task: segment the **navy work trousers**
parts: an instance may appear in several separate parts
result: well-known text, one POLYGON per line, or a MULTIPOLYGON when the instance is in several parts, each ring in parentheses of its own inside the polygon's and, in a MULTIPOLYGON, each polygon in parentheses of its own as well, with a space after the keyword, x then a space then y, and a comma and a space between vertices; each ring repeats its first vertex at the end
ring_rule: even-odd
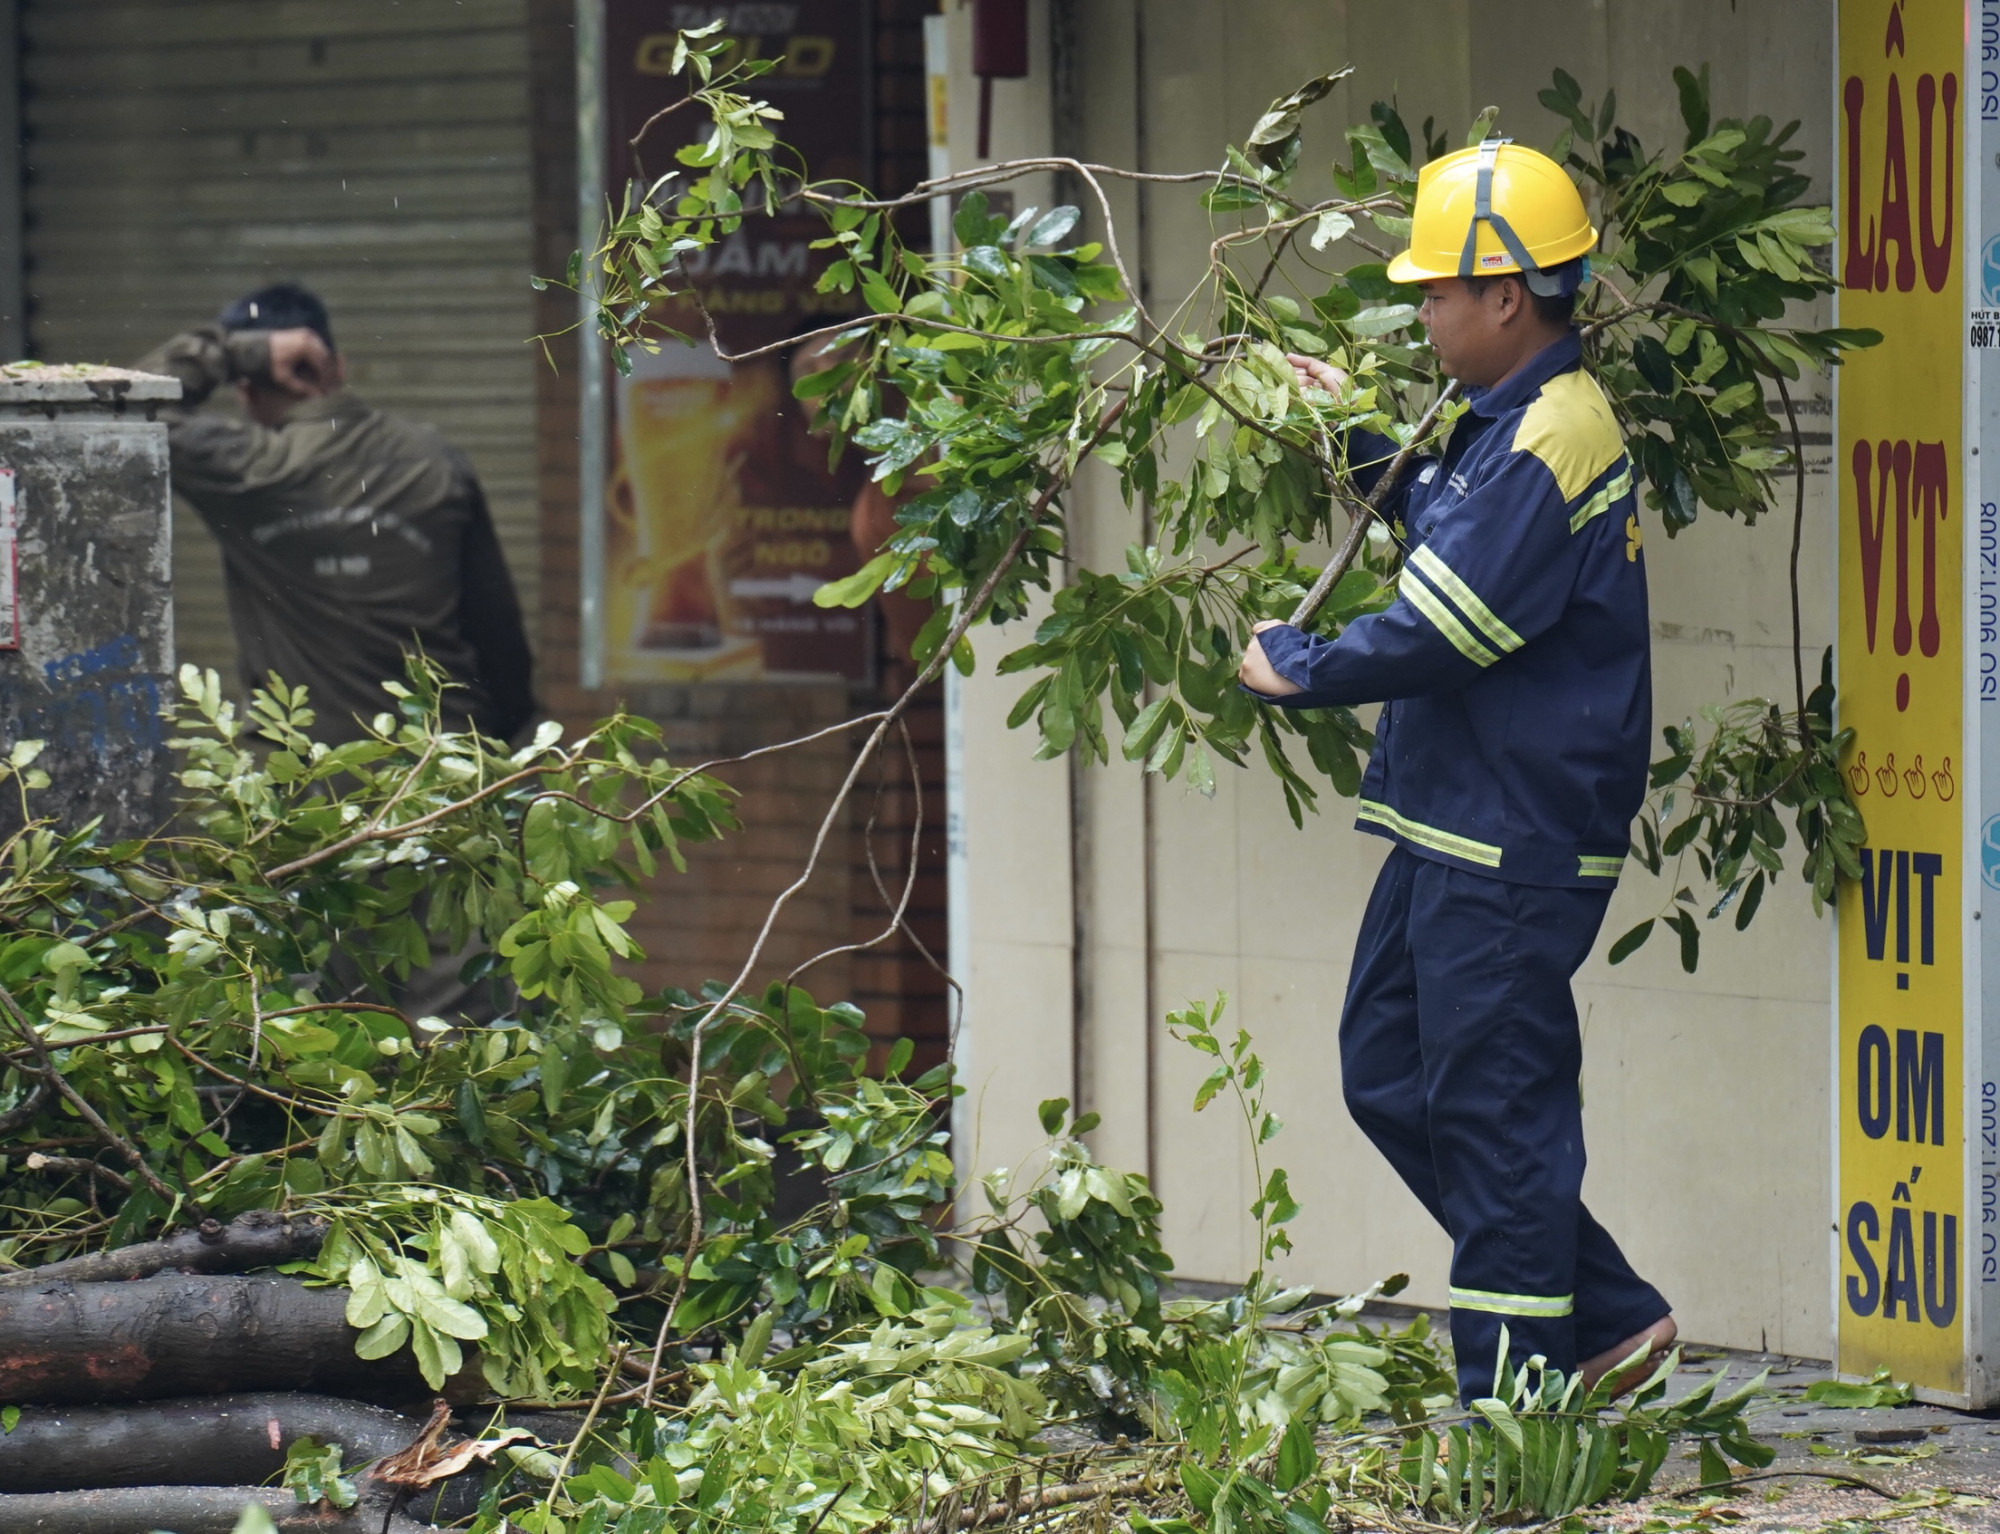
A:
POLYGON ((1631 1267, 1579 1198, 1585 1166, 1580 1097, 1581 1039, 1570 982, 1602 924, 1609 892, 1507 883, 1422 858, 1398 846, 1379 875, 1361 929, 1340 1030, 1344 1095, 1353 1118, 1452 1238, 1451 1333, 1464 1401, 1492 1394, 1499 1333, 1506 1327, 1513 1368, 1538 1354, 1564 1373, 1666 1316, 1669 1306, 1631 1267))

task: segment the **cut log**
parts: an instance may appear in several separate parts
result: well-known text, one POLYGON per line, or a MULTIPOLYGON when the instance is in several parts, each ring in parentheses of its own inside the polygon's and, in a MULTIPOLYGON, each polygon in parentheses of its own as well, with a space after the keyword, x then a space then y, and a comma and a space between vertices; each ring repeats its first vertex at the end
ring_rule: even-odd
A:
POLYGON ((225 1395, 111 1406, 29 1406, 0 1441, 0 1493, 17 1494, 141 1486, 259 1484, 281 1472, 289 1445, 303 1436, 344 1447, 344 1464, 351 1470, 409 1446, 424 1426, 420 1419, 356 1401, 296 1393, 225 1395))
POLYGON ((81 1283, 131 1280, 171 1270, 208 1274, 252 1272, 309 1257, 318 1250, 327 1228, 324 1219, 286 1216, 271 1211, 253 1211, 237 1217, 226 1226, 207 1220, 199 1230, 0 1275, 0 1291, 38 1288, 57 1281, 81 1283))
POLYGON ((387 1517, 388 1502, 379 1490, 364 1494, 357 1506, 348 1510, 302 1506, 287 1489, 250 1486, 148 1487, 26 1495, 0 1495, 0 1534, 150 1534, 161 1529, 181 1534, 231 1534, 246 1503, 258 1502, 268 1510, 276 1527, 287 1534, 429 1534, 436 1526, 401 1515, 387 1517))
MULTIPOLYGON (((362 1361, 354 1352, 355 1331, 345 1321, 346 1290, 314 1287, 278 1276, 155 1277, 119 1283, 85 1284, 53 1283, 37 1289, 0 1292, 0 1402, 72 1405, 257 1391, 308 1391, 391 1405, 431 1400, 408 1348, 383 1361, 362 1361)), ((443 1392, 452 1399, 484 1389, 474 1362, 443 1392)))

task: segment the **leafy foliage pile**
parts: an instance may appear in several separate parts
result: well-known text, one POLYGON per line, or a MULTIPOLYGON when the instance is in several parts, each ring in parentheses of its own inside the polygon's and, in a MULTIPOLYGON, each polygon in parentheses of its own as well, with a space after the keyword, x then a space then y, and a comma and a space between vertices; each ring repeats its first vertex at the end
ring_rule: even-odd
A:
MULTIPOLYGON (((897 533, 862 571, 821 591, 822 604, 858 604, 879 589, 901 589, 937 605, 915 648, 920 664, 972 666, 971 624, 1017 620, 1069 565, 1031 641, 1003 655, 997 669, 1029 679, 1010 722, 1039 730, 1042 754, 1110 760, 1107 702, 1126 758, 1212 794, 1217 764, 1266 760, 1296 822, 1325 786, 1352 796, 1373 738, 1349 709, 1264 709, 1235 685, 1235 668, 1255 621, 1294 613, 1321 570, 1308 561, 1314 546, 1343 542, 1357 551, 1309 622, 1325 634, 1391 601, 1400 557, 1395 529, 1367 525, 1385 439, 1397 456, 1433 447, 1461 407, 1444 393, 1418 317, 1420 291, 1388 281, 1387 246, 1407 238, 1418 169, 1447 146, 1430 121, 1416 138, 1392 102, 1376 102, 1327 171, 1332 197, 1302 195, 1303 115, 1346 77, 1323 75, 1275 103, 1199 192, 1216 230, 1203 279, 1168 312, 1140 302, 1102 186, 1107 177, 1177 181, 1051 158, 978 168, 891 203, 810 176, 776 136, 777 112, 747 92, 766 64, 725 60, 727 43, 687 33, 678 56, 717 131, 679 150, 680 169, 631 194, 571 283, 591 270, 598 329, 619 355, 673 343, 698 297, 680 262, 764 211, 813 207, 826 216, 824 291, 857 295, 868 312, 817 335, 840 359, 796 386, 901 502, 897 533), (1149 530, 1114 571, 1077 560, 1065 507, 1085 460, 1109 469, 1149 530), (1102 238, 1077 244, 1078 208, 993 215, 981 187, 1049 171, 1089 190, 1102 238), (891 214, 898 205, 961 192, 952 254, 910 249, 891 214), (1298 389, 1286 352, 1327 357, 1351 380, 1340 397, 1298 389)), ((1648 502, 1672 537, 1709 510, 1753 523, 1791 472, 1803 516, 1803 463, 1789 385, 1877 335, 1793 321, 1836 285, 1818 255, 1834 239, 1828 209, 1809 205, 1792 123, 1712 118, 1706 73, 1676 69, 1684 142, 1650 153, 1618 120, 1615 96, 1587 106, 1577 81, 1559 71, 1541 99, 1563 124, 1552 147, 1593 198, 1603 238, 1578 308, 1587 362, 1620 419, 1648 502)), ((1863 826, 1833 765, 1842 744, 1806 692, 1801 658, 1790 708, 1765 702, 1679 727, 1656 771, 1651 819, 1678 851, 1698 840, 1708 902, 1681 884, 1662 910, 1694 966, 1701 906, 1747 923, 1784 865, 1786 810, 1801 841, 1801 873, 1818 907, 1856 863, 1863 826)), ((1490 109, 1465 138, 1475 144, 1496 128, 1490 109)), ((1621 958, 1651 935, 1650 922, 1628 935, 1621 958)))
MULTIPOLYGON (((433 1387, 471 1385, 495 1406, 588 1402, 582 1434, 565 1448, 496 1443, 476 1530, 864 1532, 894 1520, 941 1531, 1122 1499, 1164 1528, 1325 1530, 1337 1506, 1415 1509, 1434 1499, 1449 1368, 1423 1320, 1389 1331, 1358 1321, 1370 1293, 1315 1306, 1262 1269, 1226 1300, 1170 1299, 1157 1200, 1143 1178, 1100 1165, 1085 1142, 1096 1121, 1049 1101, 1034 1164, 984 1179, 987 1213, 944 1230, 936 1215, 955 1193, 938 1114, 955 1090, 943 1070, 905 1082, 906 1048, 870 1077, 861 1014, 780 985, 758 995, 643 993, 627 978, 626 888, 643 870, 733 826, 722 782, 666 762, 651 724, 620 716, 567 743, 550 729, 520 752, 440 725, 437 676, 417 666, 367 740, 331 749, 311 742, 307 699, 275 683, 239 713, 209 675, 184 670, 176 718, 186 807, 170 833, 115 844, 34 820, 35 747, 23 744, 4 770, 23 822, 0 846, 0 1139, 6 1262, 27 1268, 257 1209, 323 1218, 325 1242, 291 1271, 344 1290, 362 1356, 411 1355, 433 1387), (469 944, 514 987, 513 1010, 483 1029, 403 1014, 378 994, 442 944, 469 944), (780 1146, 824 1185, 823 1201, 791 1218, 774 1214, 780 1146), (1053 1453, 1043 1435, 1068 1423, 1074 1447, 1053 1453)), ((1258 1150, 1260 1251, 1275 1260, 1298 1208, 1266 1149, 1279 1130, 1249 1036, 1224 1031, 1221 1000, 1175 1014, 1173 1030, 1216 1063, 1198 1102, 1234 1101, 1258 1150)), ((1470 1438, 1570 1430, 1607 1443, 1628 1491, 1653 1432, 1703 1432, 1743 1457, 1735 1407, 1583 1423, 1597 1409, 1557 1383, 1559 1406, 1520 1396, 1470 1438)), ((301 1501, 354 1506, 359 1473, 333 1448, 302 1438, 286 1473, 301 1501)), ((1494 1506, 1556 1505, 1548 1486, 1493 1478, 1494 1506)))
MULTIPOLYGON (((955 1530, 1123 1506, 1141 1534, 1322 1534, 1342 1518, 1538 1517, 1647 1487, 1674 1435, 1701 1439, 1705 1480, 1759 1458, 1736 1397, 1661 1404, 1664 1373, 1622 1412, 1530 1359, 1498 1398, 1452 1418, 1448 1366, 1423 1320, 1390 1331, 1360 1319, 1370 1293, 1318 1305, 1271 1274, 1299 1208, 1267 1149, 1279 1131, 1251 1039, 1224 1029, 1221 1001, 1174 1014, 1173 1031, 1214 1063, 1195 1106, 1233 1102, 1255 1150, 1259 1270, 1226 1300, 1172 1299, 1154 1190, 1092 1156, 1092 1118, 1050 1101, 1033 1164, 984 1179, 985 1214, 938 1220, 957 1192, 940 1116, 957 1090, 944 1069, 907 1080, 907 1048, 870 1076, 861 1014, 790 985, 647 994, 632 980, 631 887, 735 823, 720 779, 667 762, 656 726, 622 714, 567 742, 553 726, 520 751, 441 727, 437 675, 417 666, 362 742, 315 745, 308 699, 275 681, 238 710, 212 676, 185 670, 175 716, 186 808, 168 832, 117 844, 34 820, 35 745, 18 744, 0 774, 20 823, 0 844, 0 1259, 22 1269, 258 1209, 321 1217, 327 1236, 298 1274, 342 1290, 364 1356, 410 1355, 433 1387, 471 1382, 497 1409, 548 1401, 588 1408, 566 1448, 515 1443, 497 1454, 474 1528, 556 1534, 955 1530), (515 1003, 487 1028, 399 1012, 394 987, 438 951, 473 952, 465 974, 503 979, 515 1003), (811 1209, 778 1213, 781 1157, 824 1190, 811 1209)), ((682 257, 737 228, 752 200, 808 202, 828 214, 828 287, 860 291, 871 316, 839 330, 840 361, 800 385, 904 501, 897 538, 830 603, 900 585, 939 604, 916 649, 924 672, 971 661, 970 626, 1023 615, 1068 551, 1064 496, 1089 457, 1151 507, 1158 533, 1116 573, 1073 571, 1032 641, 1001 664, 1031 677, 1014 722, 1035 721, 1046 750, 1108 758, 1107 696, 1128 758, 1210 788, 1216 762, 1264 752, 1297 815, 1318 791, 1289 753, 1301 744, 1320 778, 1352 793, 1369 735, 1347 710, 1276 716, 1253 709, 1231 680, 1249 622, 1290 608, 1319 573, 1301 555, 1357 506, 1370 466, 1344 456, 1357 426, 1414 448, 1445 422, 1411 301, 1371 258, 1332 271, 1333 247, 1401 232, 1417 162, 1393 105, 1351 132, 1329 201, 1296 198, 1301 117, 1334 76, 1278 102, 1202 194, 1223 224, 1206 284, 1163 323, 1135 301, 1115 243, 1071 245, 1074 209, 994 218, 969 178, 953 257, 903 248, 882 204, 803 181, 774 135, 772 109, 738 90, 767 65, 718 70, 721 44, 694 32, 681 45, 716 130, 680 155, 685 171, 625 209, 598 255, 607 336, 649 346, 682 257), (1283 352, 1330 355, 1354 378, 1340 399, 1298 395, 1283 352)), ((1593 361, 1636 435, 1713 428, 1635 455, 1672 527, 1703 505, 1748 519, 1786 458, 1759 388, 1860 338, 1773 325, 1769 307, 1819 292, 1814 225, 1769 124, 1707 125, 1702 82, 1688 76, 1689 147, 1649 161, 1599 107, 1577 162, 1605 188, 1609 268, 1589 302, 1593 361)), ((1670 739, 1695 807, 1661 839, 1702 835, 1706 872, 1726 890, 1775 872, 1776 818, 1719 801, 1726 784, 1797 810, 1811 852, 1846 838, 1840 786, 1784 762, 1836 749, 1820 702, 1771 729, 1739 721, 1727 747, 1670 739)), ((1316 620, 1329 629, 1388 600, 1398 549, 1377 529, 1316 620)), ((303 1442, 287 1478, 305 1501, 354 1497, 335 1452, 303 1442)))

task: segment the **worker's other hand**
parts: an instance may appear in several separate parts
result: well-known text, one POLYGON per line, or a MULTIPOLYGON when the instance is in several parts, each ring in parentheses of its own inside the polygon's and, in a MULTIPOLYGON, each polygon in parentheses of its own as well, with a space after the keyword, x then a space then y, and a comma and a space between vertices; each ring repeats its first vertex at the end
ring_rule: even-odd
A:
POLYGON ((1317 388, 1337 397, 1347 388, 1348 373, 1323 360, 1299 354, 1288 354, 1287 359, 1294 369, 1295 377, 1301 393, 1310 393, 1317 388))
POLYGON ((1252 638, 1239 665, 1239 681, 1252 691, 1267 697, 1283 697, 1299 693, 1304 689, 1279 675, 1272 666, 1254 635, 1275 627, 1284 626, 1277 620, 1266 620, 1255 624, 1252 638))
POLYGON ((268 332, 269 382, 286 393, 302 398, 320 394, 332 387, 336 377, 335 356, 317 333, 309 328, 299 327, 268 332))

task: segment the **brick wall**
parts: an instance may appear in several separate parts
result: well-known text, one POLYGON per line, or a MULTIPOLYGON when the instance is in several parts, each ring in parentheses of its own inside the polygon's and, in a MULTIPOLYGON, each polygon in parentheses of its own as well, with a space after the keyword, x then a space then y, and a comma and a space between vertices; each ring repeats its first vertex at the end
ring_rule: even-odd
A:
MULTIPOLYGON (((578 684, 578 377, 573 337, 549 342, 554 367, 542 370, 537 393, 537 453, 541 522, 540 689, 544 704, 568 726, 582 726, 622 705, 661 722, 672 758, 682 764, 739 754, 815 731, 876 707, 908 683, 907 667, 887 666, 879 689, 828 684, 583 688, 578 684)), ((775 897, 800 875, 815 833, 865 731, 856 732, 717 771, 738 793, 743 830, 713 846, 689 848, 687 873, 664 872, 642 896, 632 929, 648 955, 639 978, 650 987, 735 977, 775 897)), ((868 864, 868 848, 892 897, 900 895, 909 864, 918 799, 899 743, 881 772, 868 768, 847 812, 833 828, 820 869, 779 914, 754 980, 761 983, 828 949, 866 942, 882 931, 887 917, 868 864)), ((560 273, 577 241, 573 0, 530 0, 537 271, 560 273)), ((946 1040, 945 983, 901 933, 887 943, 828 959, 801 982, 823 1002, 850 998, 867 1011, 876 1038, 912 1037, 925 1064, 942 1058, 946 1040)), ((924 174, 921 20, 927 0, 877 0, 878 181, 884 189, 904 190, 924 174)), ((910 917, 921 941, 941 962, 945 949, 942 710, 934 687, 908 719, 922 782, 923 833, 910 917)), ((553 290, 538 297, 536 326, 550 334, 574 323, 573 295, 553 290)))

